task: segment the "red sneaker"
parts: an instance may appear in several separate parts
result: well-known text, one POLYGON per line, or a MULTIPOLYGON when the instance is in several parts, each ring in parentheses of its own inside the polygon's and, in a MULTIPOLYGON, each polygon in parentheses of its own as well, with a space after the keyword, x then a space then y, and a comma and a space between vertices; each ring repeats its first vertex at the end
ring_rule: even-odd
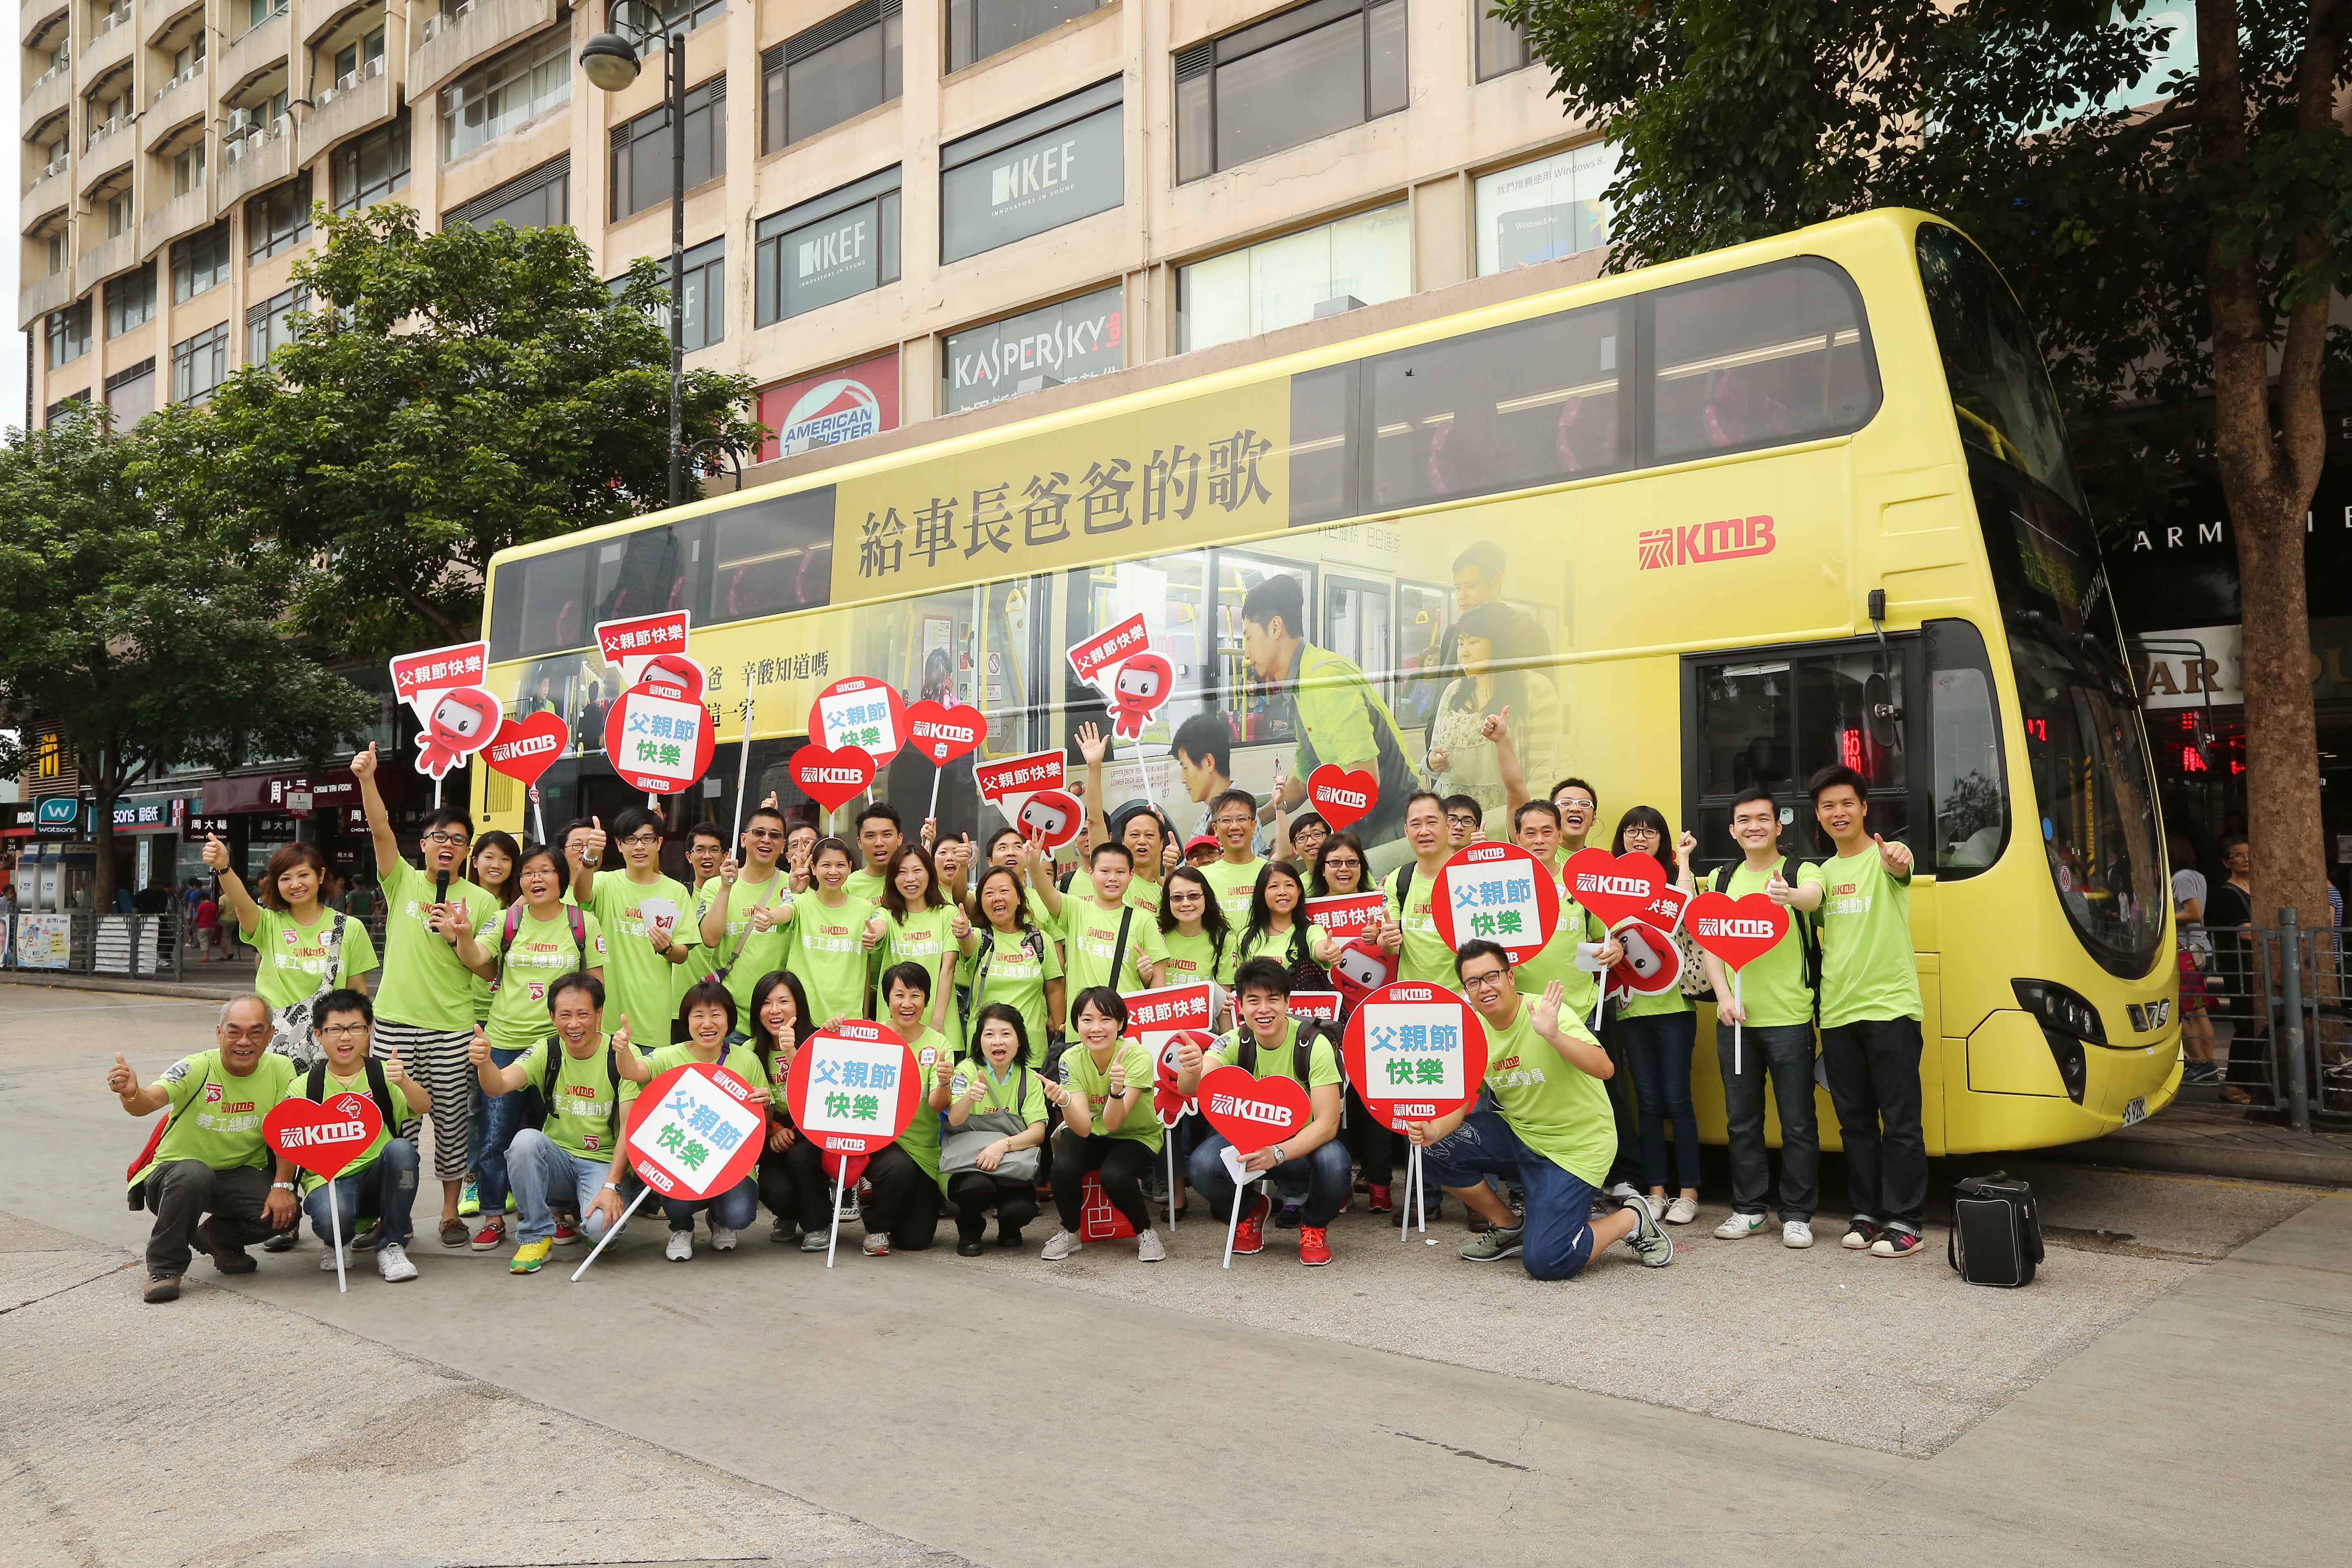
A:
POLYGON ((1369 1186, 1369 1208, 1371 1213, 1393 1213, 1391 1188, 1389 1184, 1375 1184, 1369 1186))
POLYGON ((495 1218, 486 1222, 471 1239, 470 1246, 472 1250, 482 1251, 495 1250, 503 1246, 505 1239, 505 1228, 502 1221, 495 1218))
POLYGON ((1332 1257, 1325 1228, 1306 1226, 1302 1225, 1299 1229, 1299 1260, 1303 1266, 1318 1267, 1328 1264, 1332 1257))
POLYGON ((580 1231, 569 1219, 556 1222, 552 1238, 554 1243, 560 1245, 576 1245, 581 1239, 580 1231))
POLYGON ((1233 1250, 1237 1255, 1259 1253, 1264 1247, 1264 1225, 1271 1208, 1270 1200, 1261 1194, 1255 1201, 1252 1209, 1242 1217, 1236 1228, 1233 1250))

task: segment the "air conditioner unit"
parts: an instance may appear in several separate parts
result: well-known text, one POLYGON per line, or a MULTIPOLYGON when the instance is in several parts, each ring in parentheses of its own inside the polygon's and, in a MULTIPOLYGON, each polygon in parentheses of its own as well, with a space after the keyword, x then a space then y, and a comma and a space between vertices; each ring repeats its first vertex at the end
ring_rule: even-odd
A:
POLYGON ((238 135, 250 128, 254 122, 253 111, 247 108, 232 108, 224 125, 224 135, 233 137, 238 135))
POLYGON ((290 129, 290 120, 288 116, 280 114, 272 120, 266 134, 268 139, 274 140, 287 134, 290 129))
POLYGON ((341 85, 338 84, 320 90, 316 98, 315 108, 323 109, 338 99, 343 90, 341 85))

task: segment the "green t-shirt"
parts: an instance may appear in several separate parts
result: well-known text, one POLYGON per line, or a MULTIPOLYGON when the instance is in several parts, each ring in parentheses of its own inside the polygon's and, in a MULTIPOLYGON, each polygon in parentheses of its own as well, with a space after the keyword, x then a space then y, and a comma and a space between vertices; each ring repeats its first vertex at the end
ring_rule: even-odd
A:
MULTIPOLYGON (((1790 929, 1773 948, 1738 972, 1727 971, 1727 978, 1737 973, 1740 1000, 1749 1024, 1762 1026, 1810 1025, 1813 1022, 1812 999, 1805 978, 1802 938, 1794 922, 1809 917, 1792 909, 1790 929)), ((1739 865, 1710 873, 1709 886, 1735 899, 1766 891, 1772 871, 1753 872, 1743 860, 1739 865)), ((1802 867, 1790 866, 1801 879, 1802 867)))
POLYGON ((699 941, 698 925, 703 897, 718 879, 713 876, 689 890, 695 902, 688 911, 693 940, 688 942, 687 963, 672 966, 672 1018, 676 1017, 687 990, 716 972, 721 961, 699 941))
POLYGON ((1307 643, 1299 648, 1294 662, 1293 700, 1300 734, 1300 752, 1293 765, 1304 775, 1319 763, 1379 765, 1385 748, 1390 755, 1409 754, 1404 736, 1357 665, 1333 651, 1307 643), (1376 709, 1386 733, 1375 733, 1373 713, 1376 709))
MULTIPOLYGON (((716 1064, 742 1077, 762 1100, 775 1100, 777 1086, 772 1083, 763 1063, 746 1036, 731 1035, 725 1041, 716 1064)), ((674 1043, 656 1049, 646 1060, 647 1071, 656 1079, 671 1068, 703 1060, 687 1043, 674 1043)))
POLYGON ((1398 979, 1454 989, 1458 984, 1453 952, 1439 934, 1430 903, 1439 878, 1416 867, 1404 903, 1401 907, 1396 891, 1407 868, 1398 868, 1381 885, 1387 913, 1402 930, 1402 946, 1398 957, 1398 979))
POLYGON ((800 978, 808 999, 812 1019, 821 1025, 835 1018, 866 1017, 867 955, 861 940, 875 906, 867 900, 847 895, 837 908, 827 908, 814 890, 793 900, 786 925, 790 937, 783 966, 800 978))
POLYGON ((1209 981, 1229 985, 1236 964, 1236 941, 1229 935, 1221 954, 1215 952, 1213 942, 1206 931, 1188 935, 1178 930, 1160 933, 1167 958, 1167 966, 1163 973, 1163 984, 1171 985, 1209 981))
POLYGON ((600 1033, 595 1049, 584 1059, 573 1057, 552 1036, 543 1036, 516 1065, 522 1068, 527 1087, 544 1087, 547 1051, 553 1047, 562 1058, 542 1131, 549 1140, 570 1153, 591 1160, 608 1160, 625 1122, 625 1106, 635 1098, 639 1086, 623 1077, 614 1087, 613 1068, 608 1063, 611 1036, 600 1033))
MULTIPOLYGON (((1294 1056, 1299 1021, 1286 1018, 1279 1046, 1258 1048, 1254 1075, 1262 1078, 1279 1076, 1296 1080, 1294 1056)), ((1318 1032, 1308 1052, 1308 1075, 1306 1087, 1310 1089, 1344 1081, 1328 1032, 1318 1032)), ((1205 1055, 1205 1060, 1212 1066, 1241 1065, 1244 1030, 1237 1028, 1216 1041, 1205 1055)))
POLYGON ((1856 854, 1802 867, 1799 885, 1819 884, 1825 889, 1820 909, 1822 975, 1821 1025, 1824 1029, 1856 1021, 1908 1017, 1925 1021, 1908 915, 1909 885, 1887 874, 1875 842, 1856 854))
MULTIPOLYGON (((183 1058, 165 1070, 160 1079, 170 1100, 165 1111, 172 1121, 157 1149, 153 1164, 192 1159, 218 1171, 268 1164, 271 1157, 262 1137, 263 1118, 290 1093, 296 1069, 290 1058, 264 1051, 251 1073, 240 1078, 229 1075, 215 1047, 183 1058)), ((142 1179, 152 1163, 131 1179, 142 1179)))
POLYGON ((1312 923, 1298 926, 1294 916, 1293 931, 1277 933, 1269 930, 1253 942, 1244 933, 1239 942, 1234 965, 1236 973, 1240 964, 1260 956, 1272 957, 1288 970, 1297 955, 1313 961, 1318 945, 1328 941, 1328 934, 1312 923), (1294 931, 1303 933, 1303 940, 1294 948, 1292 937, 1294 931))
POLYGON ((257 949, 258 959, 254 989, 276 1010, 305 1001, 317 993, 327 977, 327 940, 332 921, 342 923, 339 963, 333 982, 336 986, 350 986, 355 978, 377 967, 376 950, 362 921, 323 910, 317 924, 300 926, 290 914, 256 905, 258 925, 239 927, 244 941, 257 949))
POLYGON ((935 1182, 940 1179, 940 1113, 929 1106, 929 1095, 939 1075, 951 1068, 954 1053, 948 1037, 927 1026, 907 1039, 917 1061, 917 1079, 909 1091, 917 1097, 916 1110, 897 1142, 935 1182))
POLYGON ((1237 865, 1220 858, 1201 868, 1203 876, 1213 889, 1230 926, 1237 932, 1246 926, 1253 896, 1259 875, 1267 863, 1264 858, 1255 858, 1237 865))
MULTIPOLYGON (((1597 1190, 1601 1187, 1617 1151, 1615 1123, 1604 1082, 1570 1065, 1532 1026, 1533 1007, 1523 1003, 1508 1029, 1486 1024, 1488 1058, 1485 1084, 1507 1123, 1527 1146, 1597 1190)), ((1559 1028, 1589 1043, 1593 1039, 1583 1024, 1562 1008, 1559 1028)))
POLYGON ((547 990, 562 973, 604 966, 607 956, 600 924, 593 913, 580 912, 588 950, 584 956, 573 939, 568 910, 545 921, 533 918, 526 910, 518 922, 511 950, 506 948, 504 915, 475 937, 477 944, 499 963, 500 979, 494 994, 485 1031, 493 1047, 523 1051, 546 1036, 551 1027, 547 990))
POLYGON ((1012 1067, 1001 1080, 982 1058, 974 1058, 954 1066, 950 1080, 950 1096, 960 1099, 975 1080, 985 1084, 985 1091, 970 1108, 972 1116, 996 1112, 1010 1112, 1032 1126, 1046 1121, 1048 1105, 1044 1094, 1044 1079, 1035 1067, 1012 1067))
POLYGON ((1138 1039, 1122 1037, 1113 1042, 1113 1062, 1123 1063, 1126 1087, 1141 1091, 1141 1096, 1118 1129, 1106 1131, 1101 1122, 1110 1098, 1108 1068, 1096 1066, 1091 1050, 1081 1042, 1066 1049, 1060 1060, 1063 1083, 1070 1090, 1087 1096, 1097 1135, 1135 1141, 1156 1152, 1160 1149, 1165 1132, 1153 1110, 1152 1094, 1156 1070, 1151 1055, 1138 1039))
POLYGON ((882 874, 862 868, 852 871, 845 879, 842 889, 849 896, 877 903, 884 889, 885 881, 882 874))
POLYGON ((1041 1062, 1047 1043, 1048 1014, 1045 989, 1047 982, 1064 979, 1064 971, 1055 943, 1043 930, 1033 932, 982 931, 982 953, 964 960, 961 966, 961 981, 971 989, 974 1037, 967 1044, 976 1049, 977 1016, 982 1006, 998 1002, 1015 1008, 1023 1017, 1032 1064, 1041 1062))
POLYGON ((779 923, 763 932, 751 929, 752 914, 761 908, 777 909, 792 900, 789 873, 780 867, 760 882, 740 877, 730 889, 717 877, 707 882, 695 906, 694 921, 697 931, 723 889, 728 895, 728 913, 720 945, 709 952, 709 973, 727 964, 726 985, 735 999, 740 1016, 747 1017, 753 988, 763 975, 784 967, 792 937, 788 923, 779 923))
MULTIPOLYGON (((1156 921, 1163 892, 1163 883, 1146 880, 1139 875, 1131 877, 1122 900, 1143 913, 1149 913, 1156 921)), ((1074 871, 1069 886, 1065 891, 1065 899, 1094 900, 1096 892, 1089 868, 1082 866, 1074 871)))
MULTIPOLYGON (((459 961, 449 939, 426 929, 427 911, 433 902, 434 881, 403 858, 383 870, 383 883, 387 899, 385 951, 374 1005, 379 1021, 448 1032, 468 1031, 478 1021, 474 1010, 472 973, 459 961)), ((478 932, 502 912, 494 896, 465 879, 452 879, 449 896, 466 904, 473 931, 478 932)))
MULTIPOLYGON (((932 999, 935 1004, 942 988, 952 990, 955 981, 955 966, 950 957, 959 947, 951 934, 953 910, 943 904, 905 918, 888 917, 884 938, 877 952, 876 977, 902 963, 916 963, 932 977, 932 999)), ((961 1053, 961 1026, 954 1002, 950 997, 943 1028, 953 1054, 961 1053)), ((889 998, 885 994, 877 998, 879 1006, 887 1009, 889 998)), ((928 1020, 936 1015, 928 1007, 923 1016, 928 1020)))
MULTIPOLYGON (((373 1166, 400 1126, 413 1118, 410 1104, 399 1083, 387 1081, 386 1088, 396 1113, 390 1124, 381 1128, 363 1153, 339 1173, 337 1180, 346 1180, 373 1166)), ((359 1071, 350 1079, 336 1077, 331 1066, 323 1077, 320 1102, 344 1093, 356 1093, 362 1098, 373 1098, 363 1062, 359 1071)), ((297 1176, 301 1194, 306 1195, 323 1184, 323 1178, 304 1170, 297 1176)), ((308 1074, 298 1074, 289 1086, 287 1098, 307 1098, 308 1074)))
POLYGON ((1524 996, 1538 996, 1554 979, 1563 985, 1563 1009, 1590 1023, 1599 994, 1599 974, 1577 967, 1576 953, 1578 943, 1604 942, 1607 932, 1598 917, 1584 910, 1562 891, 1555 931, 1541 951, 1513 970, 1513 985, 1524 996))
POLYGON ((649 920, 642 906, 648 900, 666 900, 676 913, 672 932, 674 942, 690 941, 693 903, 686 886, 664 875, 644 885, 631 881, 625 869, 599 871, 594 875, 590 909, 601 924, 607 945, 604 982, 608 999, 602 1018, 608 1028, 625 1019, 633 1046, 642 1051, 667 1043, 676 1015, 674 966, 665 953, 654 951, 648 936, 649 920))
POLYGON ((1108 984, 1123 993, 1145 988, 1142 967, 1165 958, 1165 950, 1154 916, 1124 902, 1117 909, 1106 912, 1093 898, 1082 900, 1066 897, 1062 910, 1066 991, 1073 999, 1085 988, 1108 984), (1118 942, 1122 921, 1128 929, 1124 954, 1119 955, 1118 942), (1120 957, 1117 976, 1111 973, 1115 954, 1120 957))

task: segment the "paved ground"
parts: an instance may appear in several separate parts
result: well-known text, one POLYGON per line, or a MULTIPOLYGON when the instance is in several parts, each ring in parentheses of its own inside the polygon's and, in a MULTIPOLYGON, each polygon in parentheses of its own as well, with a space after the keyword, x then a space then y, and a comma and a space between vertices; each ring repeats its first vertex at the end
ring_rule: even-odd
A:
POLYGON ((340 1299, 311 1247, 233 1282, 200 1265, 176 1307, 138 1305, 140 1220, 121 1206, 118 1172, 138 1138, 98 1080, 116 1047, 149 1072, 205 1039, 210 1009, 186 1003, 12 987, 0 995, 0 1190, 44 1223, 0 1227, 0 1354, 18 1399, 0 1407, 0 1489, 32 1531, 0 1541, 0 1561, 478 1563, 874 1560, 927 1551, 992 1564, 1100 1556, 1108 1531, 1132 1560, 1486 1561, 1883 1561, 1892 1548, 1929 1562, 2336 1561, 2332 1512, 2352 1319, 2352 1200, 2302 1188, 2009 1161, 2043 1193, 2053 1249, 2042 1280, 2022 1293, 1968 1289, 1934 1257, 1900 1263, 1706 1237, 1711 1210, 1662 1274, 1612 1258, 1566 1286, 1453 1261, 1454 1226, 1433 1247, 1350 1215, 1335 1229, 1336 1266, 1307 1272, 1276 1248, 1219 1271, 1211 1225, 1188 1221, 1157 1269, 1106 1246, 1053 1269, 1026 1256, 845 1258, 836 1270, 753 1240, 739 1257, 667 1265, 643 1226, 575 1287, 555 1272, 516 1280, 496 1258, 417 1247, 424 1280, 394 1289, 364 1275, 340 1299), (173 1370, 187 1369, 229 1421, 191 1425, 173 1370))

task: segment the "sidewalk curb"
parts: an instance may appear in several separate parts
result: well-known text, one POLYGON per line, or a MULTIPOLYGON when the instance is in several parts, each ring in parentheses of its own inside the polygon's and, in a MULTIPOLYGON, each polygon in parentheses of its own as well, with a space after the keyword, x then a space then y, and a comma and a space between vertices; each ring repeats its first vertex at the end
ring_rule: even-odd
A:
POLYGON ((0 971, 0 984, 121 994, 153 995, 193 1001, 224 1002, 249 993, 246 989, 193 984, 26 971, 0 971))
POLYGON ((2323 1187, 2352 1188, 2352 1154, 2310 1154, 2263 1149, 2215 1148, 2156 1140, 2133 1140, 2112 1135, 2091 1142, 2032 1151, 2035 1158, 2137 1170, 2260 1181, 2323 1187))

